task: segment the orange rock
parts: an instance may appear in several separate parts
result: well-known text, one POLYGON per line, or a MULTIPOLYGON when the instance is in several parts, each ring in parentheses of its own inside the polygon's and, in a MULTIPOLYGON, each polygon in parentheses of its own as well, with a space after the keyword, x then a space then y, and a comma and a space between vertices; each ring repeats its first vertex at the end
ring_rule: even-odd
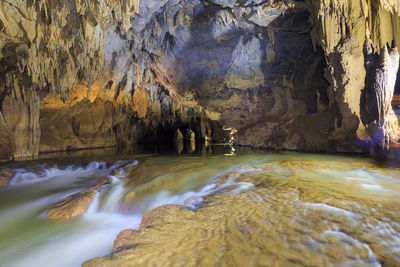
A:
POLYGON ((139 118, 144 118, 146 115, 149 98, 146 91, 141 87, 136 86, 135 91, 133 97, 133 110, 137 112, 139 118))
POLYGON ((113 176, 120 176, 123 171, 123 169, 121 168, 117 168, 119 169, 112 170, 110 174, 113 176))

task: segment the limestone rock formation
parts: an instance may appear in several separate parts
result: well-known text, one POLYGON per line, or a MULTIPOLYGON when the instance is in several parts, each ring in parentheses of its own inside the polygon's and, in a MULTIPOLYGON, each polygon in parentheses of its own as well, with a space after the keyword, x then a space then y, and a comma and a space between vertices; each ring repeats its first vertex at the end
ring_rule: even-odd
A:
MULTIPOLYGON (((142 15, 153 14, 159 6, 155 6, 151 3, 144 7, 140 17, 136 17, 139 10, 139 1, 124 1, 123 5, 118 1, 101 1, 97 2, 75 1, 62 2, 52 1, 6 1, 0 2, 0 43, 1 77, 0 94, 1 110, 6 125, 15 140, 16 148, 12 154, 16 157, 32 157, 41 152, 94 147, 114 146, 125 147, 138 142, 150 141, 173 134, 171 130, 174 124, 181 125, 194 123, 208 118, 201 109, 180 104, 162 83, 157 81, 156 73, 152 70, 150 56, 142 47, 146 43, 140 38, 141 29, 132 30, 132 19, 136 18, 135 29, 143 22, 142 15)), ((1 159, 10 159, 9 152, 5 152, 1 159)))
POLYGON ((259 1, 213 0, 122 1, 109 0, 89 1, 73 0, 69 1, 5 0, 0 3, 0 113, 4 120, 0 122, 1 147, 0 159, 34 157, 40 152, 110 146, 129 147, 138 142, 172 142, 175 129, 192 129, 197 140, 228 141, 222 127, 235 129, 234 143, 276 149, 334 152, 364 152, 377 149, 384 151, 389 143, 398 141, 398 125, 389 105, 393 91, 397 63, 369 64, 370 60, 381 58, 386 48, 395 49, 399 42, 400 4, 393 0, 289 0, 259 1), (374 122, 375 112, 369 97, 384 87, 385 96, 372 99, 385 101, 378 123, 374 122), (380 130, 382 138, 375 139, 380 130))
POLYGON ((174 139, 174 145, 175 151, 179 154, 181 153, 184 147, 184 139, 182 134, 180 130, 178 129, 175 130, 174 139))
POLYGON ((0 188, 3 187, 7 186, 9 183, 9 179, 8 177, 0 176, 0 188))
MULTIPOLYGON (((147 212, 143 215, 141 224, 138 231, 131 229, 126 229, 120 232, 117 237, 114 243, 113 251, 118 251, 122 249, 127 249, 135 247, 135 240, 148 229, 153 227, 153 226, 162 224, 165 220, 180 213, 182 210, 181 205, 171 204, 167 204, 155 208, 147 212)), ((95 258, 83 263, 82 266, 95 266, 99 265, 104 266, 105 262, 103 258, 95 258)), ((110 261, 105 264, 118 264, 118 261, 114 262, 110 261)))
POLYGON ((165 214, 151 223, 153 227, 143 228, 139 231, 125 230, 119 234, 120 249, 109 254, 86 261, 82 266, 162 266, 166 265, 183 266, 262 266, 270 263, 277 266, 316 266, 341 265, 345 262, 354 265, 360 264, 366 266, 373 262, 386 266, 397 266, 399 261, 395 236, 389 230, 386 236, 369 234, 372 229, 379 231, 383 228, 381 220, 396 222, 399 214, 392 212, 394 205, 400 205, 400 200, 396 198, 391 201, 382 201, 379 207, 381 211, 365 218, 359 211, 371 205, 370 191, 362 191, 362 185, 345 179, 321 179, 314 176, 317 170, 337 172, 337 170, 352 172, 356 169, 362 168, 373 169, 376 174, 394 177, 399 175, 400 171, 383 167, 379 169, 373 161, 367 162, 347 157, 333 160, 326 158, 284 158, 251 166, 242 166, 224 174, 233 177, 236 181, 253 183, 256 187, 241 193, 232 193, 216 194, 206 198, 202 207, 195 211, 184 209, 167 209, 165 214), (243 170, 264 170, 257 173, 243 170))
POLYGON ((110 174, 110 175, 115 176, 120 176, 123 172, 123 168, 119 168, 112 170, 110 174))
POLYGON ((147 212, 142 216, 142 220, 140 225, 139 230, 144 230, 144 229, 152 227, 152 225, 158 221, 162 221, 165 216, 171 212, 181 209, 181 205, 173 204, 166 204, 168 205, 163 205, 155 208, 147 212))
MULTIPOLYGON (((155 208, 147 212, 143 216, 142 221, 140 225, 140 231, 144 231, 145 229, 150 228, 156 223, 158 223, 164 219, 171 212, 173 213, 181 209, 180 205, 169 204, 167 205, 163 205, 155 208)), ((115 241, 114 240, 114 245, 112 249, 113 251, 122 249, 127 247, 131 247, 134 243, 139 231, 131 229, 125 229, 119 233, 115 241)))
POLYGON ((115 241, 114 240, 114 245, 112 249, 114 251, 123 248, 132 244, 133 243, 132 241, 135 237, 138 232, 138 231, 131 229, 125 229, 119 233, 115 241))
POLYGON ((5 168, 0 170, 0 188, 3 187, 7 186, 15 174, 15 170, 10 168, 5 168))
POLYGON ((72 218, 80 216, 86 212, 96 193, 95 191, 86 192, 73 195, 66 198, 48 207, 47 212, 47 218, 54 220, 63 220, 72 218))
POLYGON ((102 185, 110 184, 113 180, 109 177, 105 177, 99 179, 96 185, 76 194, 67 197, 58 202, 53 204, 47 208, 46 214, 49 219, 56 220, 64 220, 80 216, 84 214, 87 210, 92 201, 96 194, 95 190, 99 189, 102 185))
MULTIPOLYGON (((394 90, 395 76, 398 62, 380 65, 370 63, 371 53, 376 57, 386 58, 387 46, 396 47, 399 43, 400 20, 398 15, 400 11, 400 5, 398 1, 388 0, 326 1, 310 0, 306 2, 314 21, 314 26, 311 36, 314 44, 323 47, 327 63, 325 75, 330 84, 328 91, 329 101, 329 106, 336 111, 334 129, 331 135, 337 142, 345 146, 340 149, 346 151, 350 147, 354 150, 355 145, 363 145, 359 149, 365 149, 369 144, 373 147, 377 144, 388 143, 398 140, 398 123, 387 115, 393 112, 389 104, 394 90), (366 104, 371 101, 384 101, 386 110, 383 115, 379 115, 379 111, 374 110, 374 116, 379 118, 378 124, 385 121, 386 126, 381 129, 381 136, 376 139, 376 134, 367 129, 370 119, 365 119, 364 114, 372 111, 366 104), (383 98, 379 97, 379 88, 378 84, 384 87, 387 95, 383 98), (379 80, 384 77, 378 73, 386 73, 385 81, 379 80), (366 65, 366 68, 360 67, 366 65)), ((387 146, 378 145, 383 148, 387 146)))
POLYGON ((394 113, 391 106, 397 74, 399 67, 399 52, 395 48, 389 55, 387 48, 385 47, 379 56, 373 57, 370 62, 367 62, 367 82, 365 108, 367 114, 363 120, 367 123, 367 127, 369 134, 374 141, 373 145, 372 152, 378 152, 384 150, 388 150, 391 142, 399 140, 400 134, 400 130, 397 117, 394 113))
POLYGON ((15 145, 14 141, 13 136, 9 129, 5 123, 2 115, 0 112, 0 161, 5 160, 10 160, 13 158, 15 150, 15 145))

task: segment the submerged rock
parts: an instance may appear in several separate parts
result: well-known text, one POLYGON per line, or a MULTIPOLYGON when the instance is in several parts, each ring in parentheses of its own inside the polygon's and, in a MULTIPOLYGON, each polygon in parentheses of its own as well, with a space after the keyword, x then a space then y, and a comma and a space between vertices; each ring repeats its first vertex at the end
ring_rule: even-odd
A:
POLYGON ((97 184, 93 187, 90 188, 90 190, 95 190, 99 188, 104 185, 111 184, 112 182, 112 178, 110 177, 104 177, 99 179, 98 178, 97 184))
POLYGON ((120 176, 122 174, 123 170, 123 168, 118 168, 116 169, 111 171, 110 175, 115 176, 120 176))
MULTIPOLYGON (((179 215, 179 211, 184 210, 181 205, 173 204, 167 204, 155 208, 147 212, 143 215, 141 224, 138 231, 131 229, 126 229, 120 232, 117 237, 114 243, 112 250, 117 253, 122 250, 128 250, 133 247, 139 246, 138 242, 143 242, 143 234, 149 229, 158 224, 162 225, 167 218, 172 217, 179 215)), ((119 261, 105 261, 103 258, 99 257, 87 261, 82 264, 83 267, 88 266, 111 266, 118 265, 119 261)), ((124 265, 129 265, 131 264, 125 261, 124 265)))
POLYGON ((215 194, 206 198, 204 206, 194 212, 171 205, 162 206, 149 211, 144 217, 153 227, 142 226, 140 231, 126 230, 120 233, 113 248, 122 249, 103 257, 95 258, 84 263, 84 266, 263 266, 267 263, 278 266, 292 266, 379 265, 398 266, 400 257, 396 236, 398 232, 396 225, 400 215, 395 207, 399 207, 400 200, 392 196, 399 193, 399 185, 391 178, 398 177, 400 170, 381 169, 371 162, 360 162, 353 158, 333 159, 299 159, 281 159, 263 163, 253 167, 246 166, 232 170, 233 175, 240 172, 239 182, 258 183, 253 189, 238 193, 215 194), (364 183, 366 178, 376 176, 389 183, 383 191, 362 191, 357 181, 364 183), (358 169, 362 172, 362 179, 357 178, 358 169), (377 196, 379 200, 379 209, 375 209, 376 203, 377 196), (389 195, 387 189, 395 190, 389 195))
POLYGON ((194 208, 196 208, 202 204, 204 200, 202 197, 191 197, 189 198, 184 201, 184 205, 187 206, 194 208))
POLYGON ((11 178, 15 175, 16 172, 15 169, 9 168, 4 168, 0 170, 0 176, 3 176, 11 178))
POLYGON ((26 168, 27 171, 31 173, 32 173, 38 177, 43 177, 43 172, 42 168, 38 166, 33 166, 35 167, 30 167, 26 168))
POLYGON ((3 187, 8 186, 9 184, 10 179, 8 177, 0 176, 0 188, 3 187))
POLYGON ((5 168, 0 170, 0 188, 9 185, 10 180, 12 179, 15 174, 16 173, 14 169, 10 168, 5 168))
POLYGON ((63 220, 72 218, 83 215, 86 212, 96 193, 95 191, 85 192, 76 194, 68 197, 48 207, 47 212, 47 218, 55 220, 63 220))
POLYGON ((28 181, 32 181, 38 178, 43 178, 44 174, 44 173, 40 167, 36 166, 34 167, 28 167, 24 169, 24 170, 20 172, 20 171, 15 174, 12 179, 12 182, 16 183, 20 183, 28 181))
POLYGON ((72 218, 80 216, 84 214, 87 210, 92 201, 96 194, 96 190, 102 186, 108 184, 112 182, 112 177, 105 177, 99 179, 96 185, 76 194, 69 196, 58 202, 48 207, 46 214, 49 219, 58 220, 63 220, 72 218))

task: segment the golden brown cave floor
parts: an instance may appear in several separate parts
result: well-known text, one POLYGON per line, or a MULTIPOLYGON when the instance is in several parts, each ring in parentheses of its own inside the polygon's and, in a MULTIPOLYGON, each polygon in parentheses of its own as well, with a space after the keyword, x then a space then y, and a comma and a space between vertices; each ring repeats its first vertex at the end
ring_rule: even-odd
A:
MULTIPOLYGON (((334 180, 330 178, 329 171, 349 171, 372 167, 380 175, 400 175, 400 171, 381 168, 364 163, 360 164, 353 160, 333 161, 286 159, 253 166, 263 171, 247 173, 233 170, 220 179, 236 179, 236 182, 250 182, 256 185, 252 190, 237 194, 221 194, 208 197, 200 209, 195 211, 184 209, 173 209, 150 227, 130 235, 131 241, 123 240, 127 245, 118 252, 85 262, 83 266, 322 266, 349 263, 353 266, 374 266, 379 262, 385 266, 397 266, 400 255, 394 254, 390 250, 396 243, 396 237, 385 234, 387 230, 400 233, 399 225, 390 223, 400 221, 400 214, 398 210, 400 199, 377 195, 371 198, 346 180, 334 180), (313 173, 317 168, 328 171, 326 177, 313 173)), ((399 191, 400 187, 391 189, 399 191)))

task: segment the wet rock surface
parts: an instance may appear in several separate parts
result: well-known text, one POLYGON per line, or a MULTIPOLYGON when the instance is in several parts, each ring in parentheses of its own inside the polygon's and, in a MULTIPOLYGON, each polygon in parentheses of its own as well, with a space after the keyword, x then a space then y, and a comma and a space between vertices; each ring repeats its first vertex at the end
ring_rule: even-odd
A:
POLYGON ((63 220, 72 218, 77 217, 82 215, 86 212, 96 193, 95 191, 85 192, 76 194, 68 197, 48 207, 46 215, 49 219, 56 220, 63 220))
POLYGON ((0 176, 0 188, 3 187, 8 186, 9 184, 10 179, 9 178, 4 176, 0 176))
POLYGON ((113 179, 109 177, 105 177, 99 179, 96 185, 89 188, 83 191, 67 197, 56 203, 48 207, 46 211, 46 214, 49 219, 56 220, 64 220, 69 219, 83 215, 87 210, 92 201, 96 194, 96 190, 103 186, 111 183, 113 179))
POLYGON ((15 174, 15 170, 10 168, 4 168, 0 170, 0 188, 3 187, 8 186, 10 181, 13 177, 15 174))
POLYGON ((135 245, 135 240, 139 232, 144 230, 148 228, 152 228, 155 225, 163 221, 170 214, 175 212, 181 209, 181 205, 171 204, 166 204, 168 205, 163 205, 155 208, 147 212, 143 215, 141 223, 139 227, 139 231, 131 229, 126 229, 120 232, 116 238, 112 250, 117 251, 121 249, 125 249, 131 247, 135 245))
MULTIPOLYGON (((200 156, 201 151, 189 156, 164 155, 122 156, 110 160, 109 152, 105 152, 104 157, 90 159, 87 151, 71 161, 65 159, 59 160, 19 162, 5 165, 22 168, 32 170, 35 165, 44 168, 46 175, 34 181, 1 189, 1 260, 5 265, 25 266, 35 264, 76 266, 93 257, 100 257, 86 263, 106 266, 189 265, 263 265, 266 261, 276 265, 327 266, 334 265, 397 266, 400 261, 398 250, 400 193, 399 168, 363 157, 292 153, 277 153, 251 149, 236 148, 236 156, 225 156, 230 149, 227 145, 221 152, 200 156), (124 167, 124 174, 118 177, 112 177, 113 183, 97 190, 95 198, 85 215, 75 219, 60 221, 45 220, 42 213, 49 205, 77 192, 108 183, 109 179, 97 180, 104 175, 109 175, 111 170, 124 167), (161 205, 175 203, 183 206, 175 208, 153 208, 161 205), (143 220, 149 227, 139 227, 143 214, 152 209, 143 220), (70 251, 75 257, 65 257, 65 251, 70 251), (48 257, 45 263, 42 257, 48 257)), ((212 146, 214 150, 222 146, 212 146)))
POLYGON ((133 243, 134 245, 134 239, 136 236, 138 232, 138 231, 131 229, 125 229, 119 233, 115 241, 112 249, 113 251, 121 249, 128 246, 132 246, 133 243))
MULTIPOLYGON (((361 163, 353 159, 325 160, 307 159, 281 159, 252 166, 239 167, 226 174, 236 178, 236 182, 249 182, 257 185, 254 189, 238 194, 217 194, 206 198, 203 206, 195 211, 166 206, 159 207, 149 212, 148 217, 153 218, 151 227, 141 227, 141 231, 127 230, 120 233, 114 248, 120 248, 117 252, 85 262, 82 266, 94 266, 181 265, 217 265, 260 266, 267 262, 277 265, 324 265, 361 264, 367 266, 396 266, 400 260, 396 243, 397 237, 390 233, 399 232, 397 222, 399 215, 393 208, 398 206, 399 201, 389 196, 383 191, 374 191, 373 201, 370 194, 363 193, 365 183, 374 182, 356 171, 374 169, 376 176, 395 175, 400 171, 383 168, 377 169, 373 161, 361 163), (340 179, 334 179, 335 173, 344 171, 349 177, 340 179), (379 210, 375 209, 376 201, 379 201, 379 210), (162 213, 162 217, 152 215, 162 213)), ((382 184, 382 190, 400 190, 397 184, 382 184)))
POLYGON ((156 223, 163 220, 169 213, 172 213, 180 209, 181 209, 181 205, 171 204, 166 205, 160 206, 151 210, 147 212, 143 215, 141 223, 139 227, 139 230, 143 230, 147 228, 151 228, 156 223))

